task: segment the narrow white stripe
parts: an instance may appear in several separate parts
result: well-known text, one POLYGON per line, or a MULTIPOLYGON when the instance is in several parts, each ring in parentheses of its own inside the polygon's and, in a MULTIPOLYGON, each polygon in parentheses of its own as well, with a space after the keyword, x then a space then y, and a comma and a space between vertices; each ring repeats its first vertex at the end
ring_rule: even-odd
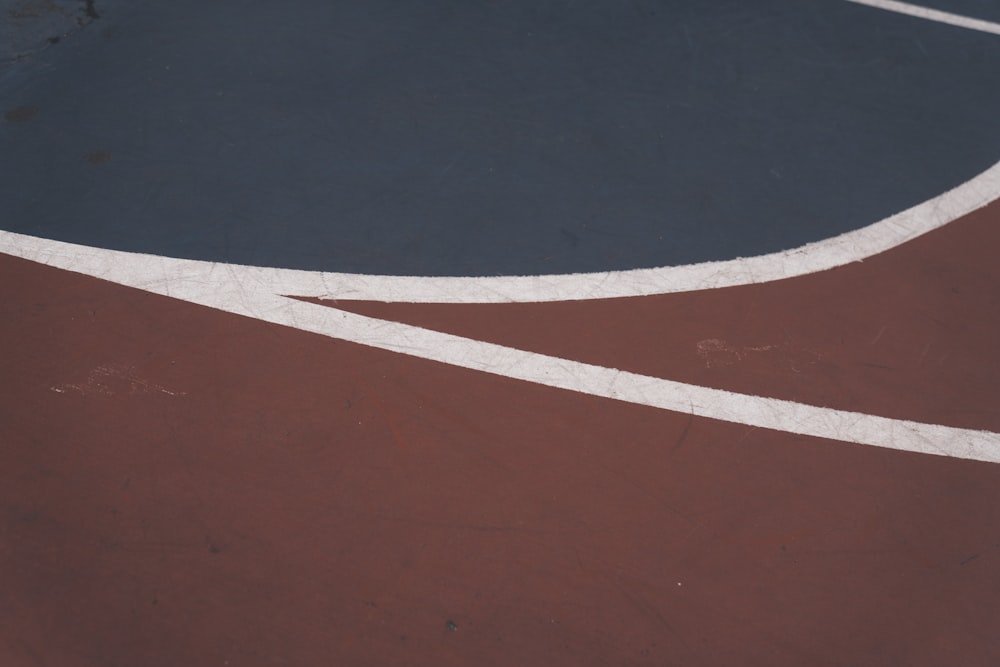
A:
POLYGON ((263 285, 249 281, 240 267, 97 249, 0 231, 0 252, 240 315, 356 343, 511 378, 602 397, 773 430, 899 450, 1000 463, 1000 434, 914 422, 844 411, 696 386, 529 352, 407 325, 366 317, 277 295, 263 285))
POLYGON ((846 0, 858 4, 865 5, 884 10, 977 31, 1000 35, 1000 24, 993 22, 977 19, 895 0, 846 0))

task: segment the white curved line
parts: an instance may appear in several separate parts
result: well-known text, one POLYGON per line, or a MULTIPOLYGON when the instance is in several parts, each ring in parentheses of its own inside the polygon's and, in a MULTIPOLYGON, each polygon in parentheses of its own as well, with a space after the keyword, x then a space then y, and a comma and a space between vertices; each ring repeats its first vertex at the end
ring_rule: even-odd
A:
POLYGON ((478 303, 543 302, 639 296, 691 291, 773 281, 822 271, 865 259, 925 234, 990 203, 1000 197, 1000 162, 972 179, 919 205, 858 230, 786 251, 746 258, 658 268, 560 275, 489 277, 407 277, 314 272, 260 268, 249 269, 255 282, 268 285, 277 293, 330 299, 425 303, 478 303))
MULTIPOLYGON (((810 274, 863 260, 937 229, 1000 198, 1000 161, 972 179, 932 199, 866 227, 828 239, 781 252, 733 260, 647 269, 559 275, 486 277, 444 277, 388 276, 306 271, 189 260, 92 248, 85 246, 45 240, 0 230, 0 251, 14 255, 31 248, 31 254, 73 255, 79 267, 58 263, 53 265, 102 278, 102 265, 147 267, 170 265, 170 274, 155 271, 134 276, 138 282, 161 280, 176 285, 188 280, 199 281, 222 272, 237 278, 249 289, 275 294, 316 297, 332 300, 360 300, 421 303, 484 303, 545 302, 653 295, 768 282, 810 274)), ((123 282, 164 294, 170 287, 123 282)))
MULTIPOLYGON (((327 299, 425 303, 478 303, 545 302, 653 295, 768 282, 818 272, 866 259, 940 227, 997 199, 1000 195, 1000 162, 955 188, 914 207, 856 231, 781 252, 741 259, 647 269, 559 275, 487 277, 439 277, 387 276, 307 271, 161 258, 144 255, 144 262, 170 261, 176 272, 171 281, 223 271, 239 275, 243 284, 274 294, 318 297, 327 299)), ((116 261, 130 254, 118 252, 116 261)))
POLYGON ((266 289, 270 286, 248 281, 241 267, 104 250, 0 231, 0 252, 239 315, 376 348, 566 390, 762 428, 865 445, 995 463, 1000 463, 1000 434, 868 415, 697 386, 525 351, 399 323, 376 319, 281 296, 266 289))
MULTIPOLYGON (((227 264, 227 271, 239 274, 244 282, 273 293, 327 299, 422 303, 494 303, 566 301, 654 295, 769 282, 823 271, 866 259, 929 232, 1000 198, 1000 162, 965 183, 904 211, 860 229, 789 250, 745 258, 654 268, 588 273, 521 276, 452 277, 394 276, 313 271, 227 264)), ((1000 31, 1000 25, 891 0, 846 0, 856 3, 976 30, 1000 31)), ((183 275, 198 275, 214 271, 219 265, 213 262, 172 259, 173 265, 183 275)))

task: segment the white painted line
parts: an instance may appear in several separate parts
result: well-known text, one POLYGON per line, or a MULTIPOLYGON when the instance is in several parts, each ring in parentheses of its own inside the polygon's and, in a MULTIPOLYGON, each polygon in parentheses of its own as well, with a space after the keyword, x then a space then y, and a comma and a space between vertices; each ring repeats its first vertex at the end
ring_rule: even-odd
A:
MULTIPOLYGON (((1000 197, 1000 167, 998 163, 960 186, 900 213, 858 230, 791 250, 748 258, 648 269, 560 275, 490 277, 404 277, 305 271, 226 264, 226 272, 237 273, 246 285, 274 294, 320 297, 324 299, 454 303, 549 302, 663 294, 767 282, 809 274, 856 262, 890 249, 940 227, 989 203, 1000 197)), ((172 260, 172 266, 183 275, 201 276, 220 271, 218 264, 191 260, 172 260)))
POLYGON ((881 417, 702 387, 525 351, 341 311, 337 309, 287 298, 267 289, 270 285, 249 280, 242 267, 197 262, 93 248, 0 231, 0 251, 11 255, 244 316, 313 333, 466 368, 571 391, 757 427, 865 445, 995 463, 1000 463, 1000 434, 881 417))
MULTIPOLYGON (((948 427, 845 411, 691 385, 529 352, 294 300, 281 295, 312 296, 330 299, 465 303, 540 302, 651 295, 773 281, 826 270, 870 257, 938 228, 1000 198, 1000 162, 964 184, 912 208, 864 228, 789 251, 727 261, 629 271, 547 276, 456 278, 378 276, 300 271, 187 260, 94 248, 28 236, 0 230, 0 252, 124 285, 232 313, 339 339, 501 376, 596 396, 784 432, 907 451, 1000 463, 1000 433, 948 427)), ((962 27, 1000 34, 1000 25, 888 0, 847 0, 962 27)))
POLYGON ((1000 35, 1000 24, 916 5, 895 0, 846 0, 853 3, 911 16, 936 22, 991 34, 1000 35))

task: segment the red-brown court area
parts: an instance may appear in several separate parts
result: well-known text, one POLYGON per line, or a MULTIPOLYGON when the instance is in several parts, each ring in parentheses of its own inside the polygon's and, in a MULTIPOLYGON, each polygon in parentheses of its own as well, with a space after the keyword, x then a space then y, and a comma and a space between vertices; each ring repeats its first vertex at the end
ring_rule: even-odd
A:
MULTIPOLYGON (((68 241, 121 250, 152 250, 129 244, 127 224, 163 226, 181 204, 211 231, 216 199, 236 206, 224 178, 165 204, 153 201, 188 177, 185 165, 208 174, 215 163, 166 159, 85 113, 65 127, 47 114, 60 95, 36 82, 60 70, 58 47, 87 58, 116 42, 96 29, 145 39, 144 9, 120 15, 88 2, 76 32, 17 59, 1 88, 3 145, 40 154, 0 153, 7 181, 29 172, 0 204, 0 542, 0 667, 98 667, 402 665, 985 666, 1000 665, 1000 464, 943 449, 940 455, 827 439, 704 417, 704 405, 677 412, 516 379, 515 371, 432 361, 435 350, 358 343, 285 319, 243 316, 156 283, 113 269, 127 255, 110 253, 105 273, 67 257, 87 250, 68 241), (102 219, 117 209, 121 217, 101 231, 59 217, 60 206, 102 219), (97 162, 61 154, 80 134, 105 151, 97 162), (159 177, 139 209, 129 199, 92 201, 159 177), (61 180, 78 169, 87 174, 86 188, 61 180), (24 259, 37 237, 54 243, 24 259)), ((642 296, 517 303, 419 303, 282 292, 290 301, 327 314, 332 309, 564 360, 719 390, 825 408, 838 415, 870 415, 995 436, 1000 432, 1000 203, 979 185, 979 206, 889 250, 792 278, 642 296)), ((830 12, 835 27, 871 20, 893 38, 915 34, 925 49, 976 55, 997 47, 968 28, 835 0, 814 0, 806 13, 830 12)), ((572 259, 571 247, 595 246, 589 261, 623 262, 628 245, 598 245, 586 224, 522 243, 572 259)), ((189 234, 164 233, 162 256, 208 258, 234 276, 193 222, 189 234)), ((149 32, 149 58, 181 52, 180 19, 162 8, 165 33, 149 32)), ((480 176, 456 157, 445 191, 473 193, 440 206, 473 206, 480 176)), ((488 238, 427 252, 428 275, 456 275, 461 264, 432 264, 492 243, 488 238)), ((371 261, 424 262, 391 239, 371 251, 371 261)), ((352 152, 322 175, 337 174, 352 164, 374 181, 393 180, 352 152)), ((162 133, 164 146, 190 137, 188 121, 144 128, 162 133)), ((961 184, 990 165, 972 159, 957 175, 927 197, 961 184)), ((241 251, 234 226, 232 252, 270 253, 265 230, 241 251)), ((967 131, 989 139, 996 124, 972 111, 967 131)), ((671 4, 636 3, 644 29, 671 4)), ((366 60, 355 73, 373 86, 385 72, 366 60)), ((901 173, 883 184, 904 200, 912 194, 901 173)), ((275 265, 301 269, 293 249, 270 255, 275 265)), ((935 4, 938 10, 989 10, 971 1, 935 4)), ((761 0, 754 13, 784 12, 783 4, 761 0)), ((745 222, 781 237, 781 228, 751 217, 745 222)), ((124 80, 92 74, 106 93, 124 80)), ((214 132, 241 137, 236 120, 214 132)), ((247 303, 267 285, 246 286, 247 303)), ((313 211, 295 207, 262 217, 313 211)), ((818 231, 817 242, 846 230, 818 231)), ((930 188, 936 176, 911 177, 930 188)))

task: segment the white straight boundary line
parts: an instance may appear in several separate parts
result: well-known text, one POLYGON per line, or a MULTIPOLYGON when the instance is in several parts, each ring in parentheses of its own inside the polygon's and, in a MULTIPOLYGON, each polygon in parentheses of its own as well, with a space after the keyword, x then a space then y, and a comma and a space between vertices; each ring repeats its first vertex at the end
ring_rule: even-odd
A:
POLYGON ((949 25, 996 35, 1000 35, 1000 24, 921 6, 894 0, 845 0, 854 3, 949 25))
POLYGON ((525 351, 412 326, 359 315, 278 295, 246 280, 240 267, 189 261, 93 248, 0 231, 0 250, 6 254, 231 313, 355 343, 505 377, 606 398, 762 428, 877 447, 996 463, 1000 463, 1000 433, 935 425, 838 410, 692 385, 525 351))

